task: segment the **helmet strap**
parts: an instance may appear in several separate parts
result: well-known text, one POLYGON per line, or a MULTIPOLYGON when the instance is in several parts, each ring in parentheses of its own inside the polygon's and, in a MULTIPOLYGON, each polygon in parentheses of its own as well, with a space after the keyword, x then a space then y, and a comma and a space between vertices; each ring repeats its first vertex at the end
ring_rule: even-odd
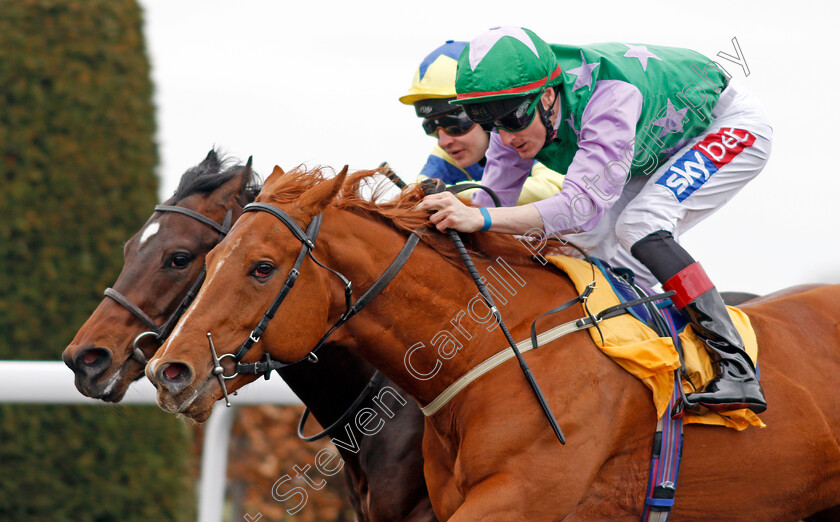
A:
MULTIPOLYGON (((537 103, 537 109, 540 117, 545 127, 546 133, 545 141, 543 147, 547 146, 555 137, 555 130, 550 118, 554 114, 553 107, 548 109, 544 109, 541 101, 537 103)), ((557 89, 553 87, 555 94, 555 102, 556 104, 557 89)))

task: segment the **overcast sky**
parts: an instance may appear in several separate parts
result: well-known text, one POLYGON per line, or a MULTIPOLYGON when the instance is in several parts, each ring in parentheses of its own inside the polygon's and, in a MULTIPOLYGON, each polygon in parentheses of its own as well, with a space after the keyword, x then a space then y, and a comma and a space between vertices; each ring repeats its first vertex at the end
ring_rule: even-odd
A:
POLYGON ((399 104, 422 57, 448 39, 468 40, 495 25, 521 25, 533 30, 548 42, 574 44, 610 41, 689 47, 713 58, 719 51, 735 55, 732 39, 736 36, 750 72, 722 58, 716 58, 741 84, 756 93, 768 109, 775 132, 773 153, 766 169, 721 210, 684 235, 682 242, 722 289, 765 293, 803 282, 840 282, 840 250, 836 228, 840 177, 835 156, 840 113, 834 100, 840 81, 833 2, 744 2, 732 3, 499 1, 457 2, 286 2, 278 0, 139 0, 145 11, 147 43, 150 51, 156 95, 162 199, 171 195, 183 170, 199 162, 214 144, 238 158, 254 157, 255 170, 266 177, 277 163, 286 170, 302 163, 356 169, 373 168, 386 159, 406 180, 415 178, 434 142, 424 135, 412 107, 399 104))

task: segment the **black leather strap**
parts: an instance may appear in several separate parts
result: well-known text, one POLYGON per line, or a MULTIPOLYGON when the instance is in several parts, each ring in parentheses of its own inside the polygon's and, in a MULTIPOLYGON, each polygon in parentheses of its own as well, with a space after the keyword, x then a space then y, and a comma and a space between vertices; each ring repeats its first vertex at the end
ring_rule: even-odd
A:
POLYGON ((164 205, 157 205, 154 211, 171 212, 178 213, 186 215, 203 223, 213 228, 223 235, 227 234, 228 228, 192 210, 183 207, 164 205))
MULTIPOLYGON (((302 241, 302 246, 294 264, 287 277, 282 288, 258 324, 252 331, 249 336, 237 350, 234 354, 234 359, 237 363, 237 372, 241 374, 239 363, 254 344, 258 342, 276 312, 294 285, 300 273, 300 268, 307 255, 311 255, 311 244, 313 249, 319 231, 322 218, 321 213, 313 218, 306 232, 301 232, 306 237, 306 241, 302 241)), ((287 216, 280 220, 287 225, 291 219, 283 212, 270 205, 261 204, 253 207, 251 211, 263 211, 265 206, 274 210, 272 211, 264 210, 275 216, 287 216)))
MULTIPOLYGON (((407 241, 395 259, 371 287, 354 303, 348 306, 344 313, 322 337, 307 356, 290 363, 285 363, 267 358, 267 360, 254 363, 237 363, 236 369, 237 373, 250 374, 259 374, 268 372, 297 364, 306 360, 317 361, 316 353, 327 341, 332 334, 342 325, 361 310, 390 283, 407 261, 419 241, 419 236, 413 233, 407 241)), ((252 334, 235 353, 234 360, 240 360, 255 342, 252 334)), ((270 318, 264 317, 266 328, 270 318)))
POLYGON ((300 241, 306 245, 310 250, 314 250, 315 246, 314 242, 289 215, 272 205, 259 202, 255 202, 247 205, 243 208, 243 213, 250 212, 261 211, 269 213, 284 223, 296 237, 300 241))
POLYGON ((477 183, 458 183, 460 184, 451 185, 446 187, 446 191, 456 194, 466 190, 475 189, 482 190, 487 193, 494 203, 495 207, 501 207, 502 205, 500 199, 494 191, 487 186, 477 183))
MULTIPOLYGON (((191 302, 195 297, 206 275, 206 268, 203 268, 198 278, 193 284, 175 311, 163 325, 158 327, 150 317, 120 292, 112 288, 106 288, 104 295, 116 301, 128 310, 145 324, 155 336, 156 342, 160 345, 166 338, 191 302)), ((155 212, 172 212, 185 215, 209 226, 220 233, 220 240, 228 233, 232 219, 233 209, 228 209, 221 225, 209 218, 192 210, 182 207, 167 205, 156 205, 155 212)), ((147 364, 145 357, 136 345, 138 339, 145 336, 145 332, 136 338, 133 355, 141 364, 147 364)))
POLYGON ((407 261, 419 241, 419 236, 413 233, 406 242, 398 255, 375 283, 351 306, 346 311, 326 333, 322 337, 316 345, 310 352, 310 355, 314 354, 318 349, 322 347, 333 333, 348 320, 360 311, 391 282, 407 261))
POLYGON ((282 210, 272 205, 264 203, 251 203, 244 208, 243 212, 252 212, 261 211, 269 213, 281 221, 301 242, 301 248, 295 263, 279 293, 256 327, 233 355, 237 373, 250 374, 266 373, 266 379, 272 370, 290 366, 306 360, 317 362, 316 352, 324 345, 334 331, 362 309, 390 283, 407 261, 419 240, 417 233, 411 235, 395 259, 371 287, 355 303, 351 303, 352 285, 343 275, 319 262, 312 254, 323 217, 321 213, 314 217, 304 232, 291 217, 282 210), (319 266, 328 270, 340 278, 345 284, 345 300, 346 310, 305 357, 290 363, 283 363, 266 356, 265 360, 253 363, 240 363, 251 348, 260 338, 297 279, 302 262, 307 255, 319 266))
POLYGON ((379 371, 375 371, 374 374, 366 386, 344 413, 335 421, 322 431, 314 435, 310 436, 304 435, 304 428, 310 412, 308 406, 303 412, 298 425, 297 433, 299 438, 307 442, 312 442, 320 439, 333 432, 336 428, 345 423, 354 415, 362 404, 375 390, 379 388, 384 380, 384 376, 379 371))
POLYGON ((160 330, 156 323, 144 312, 127 298, 122 294, 111 287, 105 289, 104 295, 112 299, 127 309, 147 326, 152 331, 159 335, 160 330))

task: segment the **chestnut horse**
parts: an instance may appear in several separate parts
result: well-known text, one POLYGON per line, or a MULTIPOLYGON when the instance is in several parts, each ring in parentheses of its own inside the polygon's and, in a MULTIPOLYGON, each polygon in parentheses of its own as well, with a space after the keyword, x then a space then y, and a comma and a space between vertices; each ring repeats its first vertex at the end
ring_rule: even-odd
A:
MULTIPOLYGON (((423 445, 426 478, 436 515, 442 520, 467 521, 638 519, 644 501, 655 416, 649 390, 595 348, 588 332, 579 331, 524 354, 567 437, 565 446, 558 443, 515 361, 508 361, 480 377, 427 419, 423 445)), ((376 206, 357 195, 364 171, 346 179, 345 171, 330 180, 315 172, 273 173, 257 200, 282 210, 303 229, 319 214, 323 219, 313 254, 321 264, 343 275, 364 291, 395 258, 413 230, 424 239, 394 279, 367 307, 333 334, 332 340, 359 353, 425 405, 461 376, 508 344, 472 298, 477 293, 470 275, 455 265, 446 237, 427 228, 428 215, 412 208, 422 197, 419 188, 405 191, 396 201, 376 206)), ((769 409, 762 417, 768 427, 740 432, 727 428, 691 425, 685 427, 685 449, 673 516, 675 520, 795 520, 840 506, 840 393, 835 378, 840 372, 840 286, 825 286, 745 307, 761 345, 760 367, 769 409)), ((207 256, 208 280, 170 338, 145 369, 158 389, 158 403, 165 409, 203 420, 222 394, 206 338, 211 331, 219 354, 231 354, 241 345, 277 295, 303 246, 288 225, 266 212, 245 213, 225 240, 207 256)), ((244 358, 245 363, 260 360, 268 350, 273 358, 288 362, 304 358, 345 309, 342 282, 331 272, 305 257, 296 282, 262 336, 244 358)), ((568 279, 526 258, 515 239, 489 233, 464 235, 480 274, 507 264, 511 291, 495 288, 507 299, 501 311, 516 341, 528 338, 530 322, 543 311, 578 294, 568 279)), ((255 377, 239 375, 228 381, 231 391, 252 381, 255 377)), ((558 315, 557 324, 575 319, 581 314, 570 309, 558 315)), ((223 359, 226 376, 233 371, 228 357, 223 359)))
MULTIPOLYGON (((350 438, 343 423, 330 433, 349 447, 337 446, 344 461, 350 499, 359 520, 371 521, 406 520, 428 521, 434 519, 422 472, 421 440, 423 429, 423 417, 414 401, 409 400, 400 408, 388 397, 387 403, 395 415, 376 437, 355 436, 355 443, 350 438)), ((167 323, 201 272, 207 252, 220 241, 220 231, 197 218, 171 211, 157 212, 125 245, 125 265, 114 287, 158 325, 167 323)), ((133 355, 134 338, 149 330, 149 326, 112 298, 105 297, 64 352, 64 362, 76 373, 76 387, 85 395, 111 402, 119 402, 132 382, 143 375, 145 357, 151 357, 158 348, 152 336, 140 340, 141 355, 133 355)), ((281 376, 312 411, 314 417, 325 426, 339 419, 369 382, 375 370, 352 352, 338 348, 324 351, 318 365, 303 364, 281 371, 281 376)), ((212 149, 203 162, 184 173, 174 196, 164 204, 186 209, 221 225, 229 211, 233 222, 240 216, 244 205, 254 199, 258 190, 258 181, 248 166, 227 166, 212 149)), ((373 399, 386 387, 396 388, 395 384, 385 379, 357 408, 378 408, 373 399)))

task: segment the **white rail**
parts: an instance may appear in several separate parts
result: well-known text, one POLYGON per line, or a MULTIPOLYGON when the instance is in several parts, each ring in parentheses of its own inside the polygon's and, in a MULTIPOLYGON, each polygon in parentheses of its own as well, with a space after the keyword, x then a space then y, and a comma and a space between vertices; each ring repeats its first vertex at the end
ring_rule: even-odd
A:
MULTIPOLYGON (((212 414, 206 425, 202 451, 201 474, 199 485, 198 512, 198 522, 221 522, 227 473, 228 444, 236 406, 261 404, 300 405, 300 401, 279 377, 275 376, 270 380, 260 379, 244 388, 230 401, 236 405, 225 409, 223 402, 216 403, 212 414)), ((62 362, 46 361, 0 361, 0 403, 76 404, 101 405, 109 404, 82 395, 75 387, 73 374, 62 362)), ((120 405, 156 405, 156 389, 144 378, 131 385, 120 405)))

